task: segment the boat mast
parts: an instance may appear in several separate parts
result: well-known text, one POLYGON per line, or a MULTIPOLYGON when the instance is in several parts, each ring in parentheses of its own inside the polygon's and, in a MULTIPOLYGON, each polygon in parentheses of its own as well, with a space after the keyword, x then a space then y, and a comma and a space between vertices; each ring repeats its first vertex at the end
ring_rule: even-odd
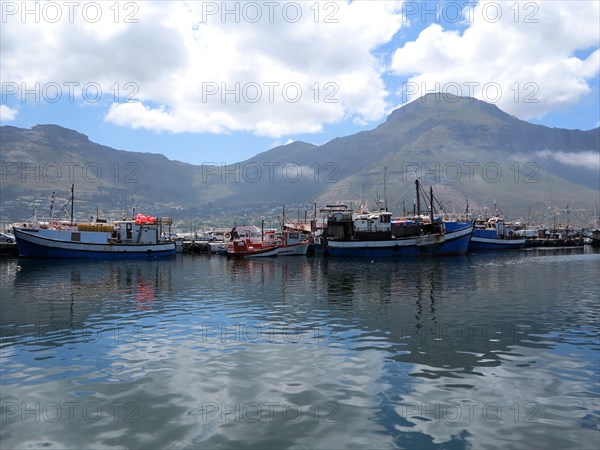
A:
POLYGON ((285 205, 282 205, 282 232, 285 231, 285 205))
POLYGON ((420 202, 419 182, 418 178, 416 181, 415 179, 416 191, 417 210, 417 216, 420 216, 421 213, 420 202))
POLYGON ((430 219, 432 224, 434 222, 433 197, 433 189, 431 185, 430 188, 430 219))
POLYGON ((74 222, 74 216, 73 218, 74 210, 74 182, 71 187, 71 212, 70 216, 71 224, 72 226, 74 222))
POLYGON ((383 192, 384 198, 384 205, 386 213, 388 211, 387 196, 386 182, 387 174, 387 166, 384 166, 384 184, 383 189, 384 187, 384 194, 383 192))
MULTIPOLYGON (((55 192, 53 192, 52 195, 51 199, 50 212, 51 220, 53 223, 54 219, 54 208, 55 192)), ((34 215, 35 217, 35 212, 34 215)))

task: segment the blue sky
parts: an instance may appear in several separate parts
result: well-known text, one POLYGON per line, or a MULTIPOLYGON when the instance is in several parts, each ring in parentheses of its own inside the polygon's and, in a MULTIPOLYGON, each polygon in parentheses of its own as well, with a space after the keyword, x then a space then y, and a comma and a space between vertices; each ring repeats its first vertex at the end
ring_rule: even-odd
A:
POLYGON ((393 110, 431 91, 471 96, 491 102, 520 119, 553 127, 587 130, 599 126, 600 4, 595 1, 507 1, 435 1, 182 2, 2 2, 0 29, 1 124, 22 127, 53 123, 82 132, 95 142, 124 150, 160 153, 187 163, 230 163, 243 160, 275 146, 297 140, 320 144, 337 137, 376 127, 393 110))

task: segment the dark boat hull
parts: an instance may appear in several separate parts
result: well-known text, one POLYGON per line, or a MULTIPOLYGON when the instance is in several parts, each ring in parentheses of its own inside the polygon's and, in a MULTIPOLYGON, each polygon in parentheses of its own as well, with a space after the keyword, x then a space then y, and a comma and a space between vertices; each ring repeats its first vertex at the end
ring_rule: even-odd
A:
POLYGON ((327 244, 327 251, 330 256, 339 257, 369 257, 373 258, 386 257, 394 258, 416 256, 434 256, 464 254, 468 248, 473 226, 469 225, 444 234, 427 235, 409 238, 367 241, 344 240, 329 240, 327 244))

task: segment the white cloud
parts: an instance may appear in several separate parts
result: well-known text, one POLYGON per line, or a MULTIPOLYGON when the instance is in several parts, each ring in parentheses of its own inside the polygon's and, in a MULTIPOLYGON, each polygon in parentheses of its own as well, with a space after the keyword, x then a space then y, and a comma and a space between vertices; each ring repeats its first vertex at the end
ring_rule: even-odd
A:
MULTIPOLYGON (((598 2, 478 2, 461 31, 445 29, 436 24, 428 25, 414 41, 401 44, 400 27, 417 25, 419 14, 403 19, 401 2, 177 2, 75 3, 61 2, 5 2, 13 9, 39 9, 40 18, 3 12, 0 40, 2 81, 29 88, 58 82, 66 96, 73 82, 76 101, 82 101, 82 88, 91 81, 101 86, 104 119, 120 126, 170 132, 228 133, 242 131, 277 138, 322 131, 326 125, 346 120, 350 123, 363 124, 383 118, 393 103, 405 103, 436 88, 465 95, 469 94, 469 83, 480 83, 473 91, 477 98, 495 102, 502 109, 523 119, 539 117, 553 110, 573 105, 591 92, 590 80, 599 76, 600 58, 598 47, 600 6, 598 2), (407 77, 415 95, 397 102, 385 82, 398 83, 407 77), (52 23, 49 3, 63 10, 61 19, 52 23), (112 103, 117 92, 120 98, 138 99, 138 103, 112 103), (491 19, 496 7, 503 14, 495 24, 491 19), (100 18, 95 22, 95 7, 99 4, 100 18), (387 59, 393 51, 391 65, 387 59)), ((407 9, 422 3, 412 2, 407 9)))
POLYGON ((468 95, 495 103, 502 109, 523 119, 538 118, 553 110, 572 105, 591 92, 589 80, 598 76, 600 68, 600 53, 598 49, 600 6, 599 2, 557 2, 553 1, 531 2, 497 2, 479 1, 464 32, 445 30, 438 24, 433 24, 424 29, 415 41, 408 43, 394 53, 391 66, 395 74, 410 77, 404 93, 408 101, 437 89, 444 92, 468 95), (580 58, 575 56, 576 51, 588 52, 589 56, 580 58))
POLYGON ((320 132, 323 126, 349 117, 358 120, 371 120, 383 117, 387 110, 383 63, 371 54, 375 48, 390 41, 401 25, 400 2, 330 2, 322 3, 274 2, 129 2, 136 5, 125 11, 125 4, 119 3, 120 14, 115 24, 115 6, 101 3, 101 20, 94 24, 81 18, 85 2, 75 8, 73 23, 68 20, 67 7, 57 2, 64 9, 62 20, 56 22, 24 20, 18 15, 6 17, 7 25, 2 27, 1 38, 3 79, 15 83, 79 83, 74 92, 78 96, 84 83, 93 82, 101 86, 105 98, 112 98, 117 88, 122 96, 134 92, 139 103, 115 103, 108 105, 105 120, 122 126, 172 132, 203 132, 216 133, 247 131, 263 136, 279 137, 292 134, 320 132), (122 23, 128 14, 135 23, 122 23), (126 83, 133 83, 134 89, 124 90, 126 83))
POLYGON ((591 151, 574 153, 575 152, 552 151, 546 150, 536 152, 536 155, 545 159, 553 159, 561 163, 577 167, 580 167, 593 170, 600 170, 600 153, 591 151))
POLYGON ((1 106, 0 104, 0 122, 7 122, 15 120, 18 111, 15 109, 2 104, 1 106))

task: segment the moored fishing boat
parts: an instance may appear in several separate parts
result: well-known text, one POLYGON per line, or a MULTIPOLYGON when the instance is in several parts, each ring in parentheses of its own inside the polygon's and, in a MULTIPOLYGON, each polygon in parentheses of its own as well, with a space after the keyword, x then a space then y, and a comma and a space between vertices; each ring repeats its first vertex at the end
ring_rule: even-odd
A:
POLYGON ((39 221, 35 218, 29 222, 13 226, 19 256, 34 258, 63 258, 112 259, 138 259, 166 257, 175 255, 176 250, 174 241, 162 238, 162 227, 172 223, 170 218, 160 218, 148 217, 138 214, 135 219, 110 222, 97 220, 91 223, 79 223, 73 220, 73 188, 72 186, 71 205, 71 214, 69 220, 56 220, 52 214, 50 219, 39 221))
POLYGON ((278 252, 278 256, 299 256, 306 255, 308 250, 309 244, 308 238, 305 238, 300 231, 292 231, 286 230, 279 234, 275 234, 275 238, 279 243, 278 252))
POLYGON ((520 249, 525 246, 527 239, 516 235, 514 231, 507 227, 504 219, 500 217, 493 217, 488 219, 479 218, 475 221, 475 225, 469 246, 469 250, 501 250, 520 249))
POLYGON ((176 250, 174 241, 160 239, 161 221, 141 222, 137 220, 123 220, 110 223, 77 223, 69 221, 57 221, 29 223, 13 227, 19 256, 35 258, 79 258, 102 259, 140 259, 173 256, 176 250))
POLYGON ((525 236, 519 236, 515 230, 515 226, 507 222, 505 218, 494 201, 494 208, 492 216, 488 218, 487 209, 484 210, 483 216, 479 216, 475 221, 475 225, 469 246, 469 250, 517 250, 522 248, 526 245, 527 239, 525 236))
POLYGON ((597 230, 593 230, 591 234, 587 236, 589 238, 589 242, 591 246, 595 248, 600 247, 600 229, 595 229, 597 230))
POLYGON ((268 230, 266 236, 268 240, 279 243, 278 256, 299 256, 306 255, 310 246, 309 237, 311 231, 311 227, 309 223, 299 221, 295 222, 286 222, 285 205, 282 211, 282 216, 280 217, 281 233, 274 230, 268 230))
POLYGON ((225 238, 230 240, 223 245, 223 253, 229 257, 238 258, 272 257, 277 256, 280 245, 279 241, 272 239, 265 239, 265 235, 255 226, 251 225, 244 225, 246 226, 235 227, 229 232, 225 234, 225 238))
POLYGON ((337 237, 328 236, 326 246, 329 256, 354 257, 395 257, 412 256, 464 254, 467 250, 473 228, 473 224, 467 224, 452 231, 446 231, 444 222, 425 222, 418 218, 409 218, 391 219, 391 213, 374 215, 367 219, 354 217, 348 218, 333 218, 328 223, 328 229, 330 233, 334 233, 337 237), (363 230, 355 226, 356 222, 360 223, 365 221, 378 229, 373 231, 363 230), (339 234, 340 229, 343 234, 339 234))
MULTIPOLYGON (((392 257, 463 254, 467 251, 473 228, 473 222, 466 222, 447 230, 444 222, 438 217, 434 217, 432 189, 430 195, 431 200, 429 217, 420 216, 420 207, 414 217, 394 218, 389 211, 381 211, 373 213, 354 213, 350 211, 335 211, 328 217, 326 246, 329 256, 354 257, 392 257)), ((419 203, 419 183, 417 179, 417 203, 419 203)))

